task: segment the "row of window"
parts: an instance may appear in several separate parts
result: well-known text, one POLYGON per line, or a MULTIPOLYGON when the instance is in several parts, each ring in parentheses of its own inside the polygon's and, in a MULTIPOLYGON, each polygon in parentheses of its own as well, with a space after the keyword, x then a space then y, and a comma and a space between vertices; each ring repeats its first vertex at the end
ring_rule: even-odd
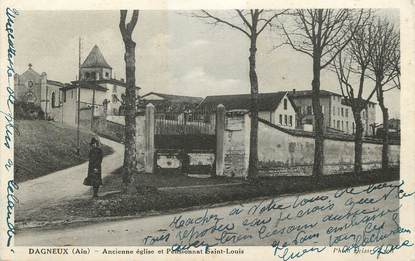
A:
MULTIPOLYGON (((337 107, 337 111, 337 115, 344 117, 349 117, 349 112, 348 108, 343 108, 337 107)), ((367 115, 366 116, 366 111, 363 110, 362 112, 362 116, 364 119, 367 115)), ((333 108, 333 115, 336 115, 336 108, 334 105, 333 108)))
MULTIPOLYGON (((348 117, 349 113, 349 112, 348 108, 343 108, 337 107, 337 111, 337 115, 344 117, 344 116, 347 117, 348 117)), ((333 108, 333 115, 336 115, 336 108, 334 105, 333 108)))
MULTIPOLYGON (((336 115, 344 117, 349 117, 349 110, 348 108, 344 108, 333 106, 333 111, 332 109, 333 115, 336 115)), ((313 113, 312 106, 305 106, 301 107, 298 107, 299 109, 300 114, 307 115, 312 115, 313 113)), ((367 116, 366 111, 363 110, 362 115, 363 119, 364 118, 367 116)), ((324 108, 325 107, 321 105, 321 109, 323 114, 325 113, 324 108)))
MULTIPOLYGON (((344 122, 344 121, 337 120, 337 123, 336 120, 333 120, 333 123, 331 127, 336 129, 339 130, 349 132, 349 122, 347 121, 344 122)), ((355 124, 356 123, 352 122, 352 128, 353 134, 355 129, 355 124)))
MULTIPOLYGON (((342 101, 342 97, 340 96, 333 96, 333 100, 336 101, 336 100, 340 102, 342 101)), ((369 109, 370 108, 374 108, 375 106, 375 104, 369 103, 368 104, 369 109)))
MULTIPOLYGON (((298 107, 299 109, 300 114, 307 115, 312 115, 313 113, 313 111, 312 106, 304 106, 302 107, 298 107)), ((320 105, 322 113, 324 113, 324 106, 322 105, 320 105)))
MULTIPOLYGON (((101 74, 100 73, 92 72, 85 72, 85 79, 88 80, 97 80, 99 78, 101 74)), ((105 72, 105 78, 109 78, 109 73, 107 72, 105 72)))
POLYGON ((287 116, 289 115, 284 115, 280 114, 279 117, 279 124, 282 125, 289 126, 293 126, 293 116, 291 115, 287 116), (284 122, 283 120, 284 118, 284 122))

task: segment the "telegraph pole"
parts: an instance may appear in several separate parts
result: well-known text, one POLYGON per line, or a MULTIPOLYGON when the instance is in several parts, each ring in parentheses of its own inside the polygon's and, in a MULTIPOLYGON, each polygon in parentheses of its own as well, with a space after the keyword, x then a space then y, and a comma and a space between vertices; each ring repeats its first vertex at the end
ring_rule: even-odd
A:
POLYGON ((91 129, 92 131, 94 120, 95 104, 95 89, 93 89, 92 105, 91 114, 92 114, 91 117, 91 129))
POLYGON ((78 85, 77 104, 77 155, 80 155, 80 113, 80 102, 81 84, 81 39, 79 36, 79 50, 78 69, 78 85))

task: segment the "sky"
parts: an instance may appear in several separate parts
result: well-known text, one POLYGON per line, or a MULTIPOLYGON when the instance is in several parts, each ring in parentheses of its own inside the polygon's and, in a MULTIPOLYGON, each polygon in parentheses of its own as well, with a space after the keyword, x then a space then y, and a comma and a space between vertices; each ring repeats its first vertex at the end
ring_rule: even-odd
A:
MULTIPOLYGON (((205 97, 211 95, 249 93, 250 89, 248 69, 249 43, 247 36, 224 25, 213 25, 191 16, 188 12, 172 11, 147 11, 141 11, 133 36, 137 44, 136 51, 136 84, 141 87, 140 96, 152 91, 173 94, 205 97)), ((94 45, 98 45, 108 63, 112 66, 114 78, 125 78, 124 47, 119 29, 119 11, 29 11, 21 10, 15 24, 16 47, 17 53, 15 60, 18 73, 23 73, 31 62, 35 71, 47 73, 49 79, 67 83, 76 79, 78 72, 78 38, 82 38, 81 59, 84 60, 94 45)), ((257 67, 260 92, 268 92, 292 90, 311 90, 312 70, 312 62, 309 56, 296 52, 288 46, 274 48, 282 41, 282 37, 278 32, 266 30, 258 39, 257 67)), ((389 108, 391 118, 400 117, 400 91, 395 90, 387 92, 386 103, 389 108)), ((321 74, 321 89, 340 92, 340 88, 335 74, 324 69, 321 74)), ((387 10, 381 12, 397 24, 399 21, 399 12, 387 10)), ((233 11, 218 11, 217 14, 226 17, 233 11)), ((381 122, 381 112, 377 109, 377 122, 381 122)), ((373 85, 369 80, 367 90, 373 85)))

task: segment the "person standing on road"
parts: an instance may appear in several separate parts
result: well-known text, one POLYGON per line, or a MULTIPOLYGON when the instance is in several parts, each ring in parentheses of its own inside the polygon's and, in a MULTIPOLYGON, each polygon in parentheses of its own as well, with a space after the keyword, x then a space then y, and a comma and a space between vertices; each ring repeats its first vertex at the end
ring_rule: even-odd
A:
POLYGON ((101 165, 103 157, 103 153, 98 140, 96 138, 92 138, 90 144, 89 161, 88 170, 88 174, 83 183, 84 185, 93 187, 93 198, 97 198, 98 196, 98 192, 99 188, 102 184, 101 165))

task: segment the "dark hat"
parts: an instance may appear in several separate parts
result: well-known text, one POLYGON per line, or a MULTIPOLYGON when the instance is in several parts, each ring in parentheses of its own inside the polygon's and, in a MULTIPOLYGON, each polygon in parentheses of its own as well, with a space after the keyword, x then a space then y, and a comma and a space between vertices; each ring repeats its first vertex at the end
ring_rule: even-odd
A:
POLYGON ((93 137, 90 142, 90 145, 96 144, 100 144, 99 143, 97 139, 93 137))

